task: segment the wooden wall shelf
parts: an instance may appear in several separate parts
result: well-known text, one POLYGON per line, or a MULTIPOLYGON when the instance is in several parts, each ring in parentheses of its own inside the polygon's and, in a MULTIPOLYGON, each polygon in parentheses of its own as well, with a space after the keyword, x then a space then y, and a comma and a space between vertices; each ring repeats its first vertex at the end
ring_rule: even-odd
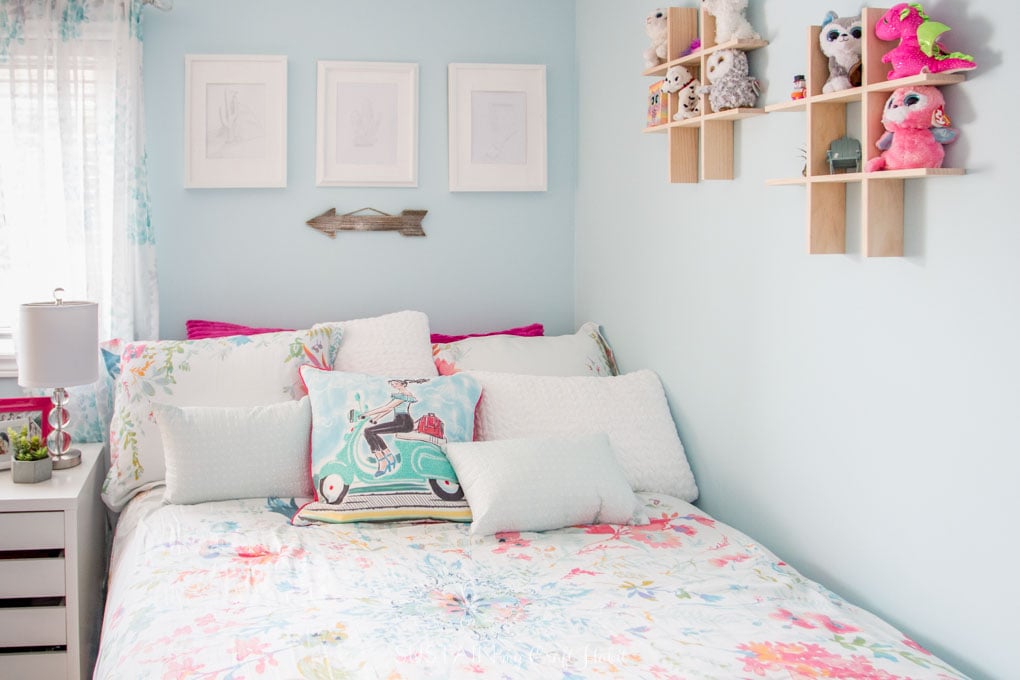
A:
MULTIPOLYGON (((678 97, 670 92, 667 96, 670 123, 643 128, 645 133, 666 133, 668 137, 669 181, 673 183, 697 183, 701 179, 733 180, 733 121, 766 113, 765 108, 742 108, 712 113, 707 95, 701 96, 701 109, 704 115, 675 122, 673 118, 678 109, 678 97)), ((702 9, 669 7, 667 11, 668 20, 667 61, 644 71, 642 75, 662 78, 671 66, 680 65, 687 67, 697 79, 702 80, 707 58, 714 52, 725 49, 752 50, 767 46, 767 40, 735 40, 720 44, 714 43, 715 29, 715 18, 702 9), (700 25, 701 49, 688 55, 681 55, 699 35, 700 25)))
POLYGON ((861 11, 864 30, 862 48, 862 86, 839 92, 822 94, 821 89, 828 76, 827 60, 818 46, 819 26, 809 27, 807 35, 808 50, 807 97, 765 106, 767 112, 807 112, 806 176, 771 180, 766 183, 772 186, 806 186, 807 192, 808 252, 812 254, 841 254, 846 252, 846 184, 861 183, 861 213, 864 253, 868 257, 903 256, 903 181, 909 179, 966 174, 961 168, 925 168, 865 173, 829 174, 825 154, 831 142, 846 134, 847 104, 860 103, 861 126, 862 166, 880 154, 874 142, 885 132, 881 122, 883 108, 889 92, 898 88, 919 85, 943 86, 961 83, 966 77, 961 73, 924 74, 893 80, 885 79, 890 66, 881 62, 881 56, 896 44, 878 40, 873 28, 887 10, 879 8, 866 8, 861 11))
POLYGON ((855 183, 867 180, 884 180, 907 179, 938 176, 961 175, 965 174, 965 170, 960 168, 918 168, 912 169, 886 171, 866 173, 844 173, 806 177, 767 180, 766 184, 770 186, 797 185, 805 185, 815 183, 855 183))

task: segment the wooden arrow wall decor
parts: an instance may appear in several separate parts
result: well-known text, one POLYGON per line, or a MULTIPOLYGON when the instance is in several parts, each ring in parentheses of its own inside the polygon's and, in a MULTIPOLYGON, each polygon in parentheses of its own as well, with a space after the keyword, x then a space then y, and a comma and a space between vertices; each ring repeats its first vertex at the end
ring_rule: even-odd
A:
POLYGON ((428 210, 403 210, 400 215, 391 215, 373 208, 365 208, 338 216, 333 208, 307 221, 307 225, 335 239, 336 231, 398 231, 405 236, 425 236, 421 223, 428 210), (364 214, 370 212, 375 214, 364 214))

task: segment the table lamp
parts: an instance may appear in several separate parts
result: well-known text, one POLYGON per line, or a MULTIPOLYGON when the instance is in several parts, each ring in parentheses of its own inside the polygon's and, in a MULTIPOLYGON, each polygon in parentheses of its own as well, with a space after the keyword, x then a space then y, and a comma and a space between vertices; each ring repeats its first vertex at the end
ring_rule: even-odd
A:
POLYGON ((64 430, 70 421, 66 406, 68 395, 65 387, 94 383, 98 378, 98 303, 62 300, 64 289, 56 288, 53 303, 30 303, 20 305, 18 335, 15 353, 18 367, 18 384, 26 388, 53 388, 53 406, 47 419, 52 429, 47 438, 47 448, 55 469, 69 468, 81 464, 81 450, 71 448, 71 435, 64 430))

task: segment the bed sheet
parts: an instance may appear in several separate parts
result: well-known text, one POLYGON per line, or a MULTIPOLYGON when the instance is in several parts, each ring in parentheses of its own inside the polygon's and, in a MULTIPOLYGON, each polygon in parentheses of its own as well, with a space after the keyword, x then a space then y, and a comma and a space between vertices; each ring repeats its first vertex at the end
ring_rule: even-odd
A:
POLYGON ((599 525, 538 533, 507 533, 471 540, 464 524, 444 523, 291 526, 292 503, 271 498, 185 506, 164 505, 160 489, 141 495, 122 514, 114 543, 110 585, 96 679, 178 678, 232 680, 259 678, 608 678, 837 678, 876 679, 965 677, 881 620, 804 577, 749 538, 674 497, 641 493, 652 521, 646 526, 599 525))

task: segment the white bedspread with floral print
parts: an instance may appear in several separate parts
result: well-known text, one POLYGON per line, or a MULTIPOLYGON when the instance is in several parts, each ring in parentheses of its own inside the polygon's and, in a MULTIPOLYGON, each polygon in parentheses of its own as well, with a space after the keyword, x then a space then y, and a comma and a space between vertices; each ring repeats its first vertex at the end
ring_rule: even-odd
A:
POLYGON ((292 526, 287 519, 291 504, 272 499, 221 502, 189 506, 162 505, 161 489, 138 497, 123 513, 116 535, 97 677, 106 679, 401 678, 784 678, 957 678, 964 677, 895 629, 802 576, 746 536, 672 497, 644 494, 652 523, 641 527, 607 525, 469 539, 466 525, 449 523, 292 526))

